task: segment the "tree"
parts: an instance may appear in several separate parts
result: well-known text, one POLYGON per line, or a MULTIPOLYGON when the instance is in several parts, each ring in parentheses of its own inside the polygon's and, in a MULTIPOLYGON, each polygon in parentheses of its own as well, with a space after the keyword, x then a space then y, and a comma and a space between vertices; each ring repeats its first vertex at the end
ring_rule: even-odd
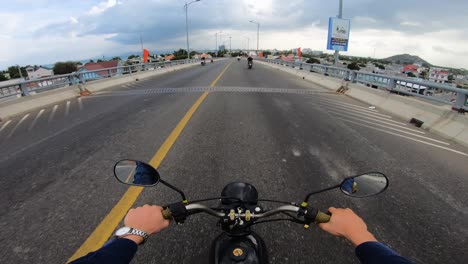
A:
POLYGON ((138 56, 131 54, 133 55, 128 56, 128 59, 133 59, 137 57, 138 56))
POLYGON ((449 75, 448 78, 448 83, 452 83, 454 80, 454 76, 453 75, 449 75))
POLYGON ((407 75, 409 77, 415 78, 416 76, 414 73, 410 72, 408 72, 407 75))
POLYGON ((66 74, 71 73, 77 71, 77 66, 76 62, 68 61, 66 62, 59 62, 55 63, 54 68, 53 67, 54 74, 66 74))
POLYGON ((0 81, 4 81, 9 80, 5 77, 4 73, 5 72, 0 72, 0 81))
POLYGON ((270 51, 263 51, 263 57, 267 57, 272 54, 270 51))
POLYGON ((422 71, 419 76, 420 78, 425 79, 427 78, 428 72, 427 70, 423 71, 422 71))
POLYGON ((174 60, 179 60, 188 58, 187 57, 187 51, 183 49, 179 49, 178 51, 174 51, 173 56, 174 54, 174 60))
POLYGON ((120 62, 121 58, 117 56, 115 57, 113 57, 112 60, 119 60, 120 62))
MULTIPOLYGON (((18 66, 12 66, 8 67, 7 71, 9 74, 11 79, 15 79, 20 78, 19 69, 18 71, 18 66)), ((23 78, 26 78, 28 76, 25 67, 20 67, 21 73, 23 78)))
POLYGON ((320 60, 319 60, 315 58, 310 58, 305 62, 307 63, 316 64, 320 64, 320 60))
POLYGON ((91 59, 90 61, 89 59, 89 63, 94 63, 94 60, 91 59))
POLYGON ((347 67, 348 69, 353 70, 359 71, 360 69, 360 67, 356 64, 358 63, 354 62, 347 65, 347 67))
POLYGON ((102 59, 98 59, 97 62, 100 63, 98 62, 103 62, 103 60, 102 59))

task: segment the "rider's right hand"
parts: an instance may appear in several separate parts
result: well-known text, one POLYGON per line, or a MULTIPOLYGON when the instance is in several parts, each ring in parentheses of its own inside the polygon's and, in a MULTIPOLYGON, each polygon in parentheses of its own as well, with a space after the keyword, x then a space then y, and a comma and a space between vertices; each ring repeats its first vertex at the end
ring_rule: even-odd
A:
POLYGON ((364 221, 349 208, 345 209, 339 209, 332 207, 328 209, 331 214, 331 220, 327 223, 323 223, 319 224, 320 228, 329 233, 336 236, 341 236, 346 238, 352 242, 356 247, 364 242, 377 241, 373 235, 367 230, 367 226, 364 221))
MULTIPOLYGON (((125 218, 124 222, 125 226, 126 226, 141 230, 149 234, 154 234, 158 233, 164 229, 168 227, 170 222, 163 217, 162 212, 162 207, 154 205, 144 205, 143 207, 139 207, 134 209, 130 209, 125 218)), ((138 236, 134 236, 126 236, 125 238, 132 240, 138 244, 143 242, 142 238, 138 236)))

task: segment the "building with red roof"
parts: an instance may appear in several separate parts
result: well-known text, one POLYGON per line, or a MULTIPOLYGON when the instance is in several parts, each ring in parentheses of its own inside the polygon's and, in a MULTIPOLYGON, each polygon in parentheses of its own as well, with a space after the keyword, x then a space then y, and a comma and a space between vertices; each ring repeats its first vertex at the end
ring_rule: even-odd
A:
POLYGON ((122 69, 117 69, 117 67, 122 66, 120 60, 114 60, 110 61, 94 62, 87 63, 82 67, 79 70, 79 72, 84 73, 83 76, 85 80, 94 80, 99 79, 106 78, 122 74, 122 69))

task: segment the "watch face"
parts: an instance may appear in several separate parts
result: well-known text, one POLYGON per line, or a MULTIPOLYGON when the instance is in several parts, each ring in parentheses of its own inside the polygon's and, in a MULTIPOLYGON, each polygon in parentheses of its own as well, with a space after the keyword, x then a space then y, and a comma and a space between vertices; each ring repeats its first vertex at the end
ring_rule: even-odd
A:
POLYGON ((115 232, 115 235, 120 237, 121 236, 128 234, 131 230, 131 228, 129 227, 123 227, 119 229, 115 232))

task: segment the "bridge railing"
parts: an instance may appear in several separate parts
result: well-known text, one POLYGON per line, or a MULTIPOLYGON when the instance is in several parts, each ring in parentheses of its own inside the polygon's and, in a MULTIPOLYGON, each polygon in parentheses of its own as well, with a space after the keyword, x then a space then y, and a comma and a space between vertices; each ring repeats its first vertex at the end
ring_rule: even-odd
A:
POLYGON ((285 61, 277 59, 260 59, 263 61, 276 64, 307 71, 314 72, 356 83, 360 83, 372 88, 384 90, 395 93, 418 97, 436 102, 450 105, 456 109, 463 109, 468 112, 468 90, 464 89, 456 88, 446 84, 432 82, 424 80, 379 74, 362 72, 339 67, 317 64, 312 64, 301 62, 289 61, 285 61))
POLYGON ((129 74, 133 74, 138 72, 156 70, 163 68, 177 65, 198 63, 201 60, 189 59, 184 60, 180 60, 160 62, 149 63, 132 65, 101 69, 90 71, 78 71, 70 74, 60 75, 55 75, 51 77, 22 81, 18 83, 0 86, 0 99, 13 96, 27 96, 34 92, 39 92, 63 87, 72 86, 79 84, 84 84, 90 82, 129 74))

